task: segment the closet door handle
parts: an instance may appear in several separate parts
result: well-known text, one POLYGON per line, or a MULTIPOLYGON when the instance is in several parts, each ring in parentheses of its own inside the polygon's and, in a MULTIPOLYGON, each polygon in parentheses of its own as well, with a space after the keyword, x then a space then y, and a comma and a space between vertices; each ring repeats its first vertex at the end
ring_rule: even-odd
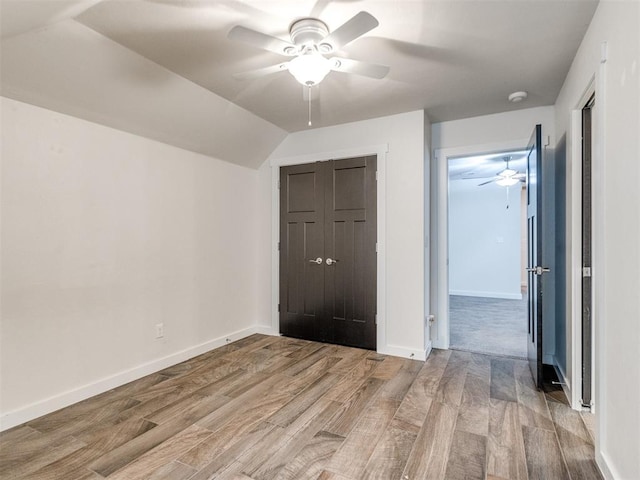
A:
POLYGON ((338 262, 338 260, 336 259, 327 258, 326 260, 326 264, 330 266, 338 262))
POLYGON ((308 260, 308 262, 313 263, 320 265, 323 263, 323 259, 320 257, 318 257, 315 259, 308 260))

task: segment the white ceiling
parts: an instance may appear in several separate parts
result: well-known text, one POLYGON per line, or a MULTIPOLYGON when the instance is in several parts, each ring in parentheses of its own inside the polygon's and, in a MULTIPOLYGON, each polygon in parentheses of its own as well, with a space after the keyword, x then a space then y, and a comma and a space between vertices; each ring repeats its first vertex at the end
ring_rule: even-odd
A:
POLYGON ((462 182, 471 185, 476 186, 484 182, 497 178, 497 175, 507 167, 507 159, 509 168, 520 173, 526 173, 527 150, 515 150, 485 155, 477 155, 467 156, 449 159, 448 164, 448 177, 450 181, 462 182))
POLYGON ((332 71, 320 86, 320 95, 312 104, 314 128, 409 111, 425 109, 432 122, 443 121, 553 104, 597 5, 597 0, 502 0, 492 1, 424 0, 2 0, 2 94, 252 167, 265 158, 288 132, 307 129, 307 106, 300 86, 286 71, 255 80, 236 81, 232 74, 278 63, 286 58, 226 39, 227 32, 237 24, 286 39, 291 21, 312 15, 320 18, 333 30, 357 13, 366 10, 379 20, 380 26, 345 47, 340 56, 391 66, 390 74, 381 81, 332 71), (515 90, 527 90, 530 98, 518 104, 509 104, 505 98, 515 90))

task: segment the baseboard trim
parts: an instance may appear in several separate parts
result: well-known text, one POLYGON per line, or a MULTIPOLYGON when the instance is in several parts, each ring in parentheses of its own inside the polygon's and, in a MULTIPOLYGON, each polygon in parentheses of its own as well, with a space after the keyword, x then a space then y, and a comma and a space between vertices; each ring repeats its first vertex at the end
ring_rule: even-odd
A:
POLYGON ((431 353, 433 349, 433 344, 430 342, 428 345, 427 349, 425 353, 425 361, 428 358, 431 353))
POLYGON ((572 408, 578 410, 582 410, 581 406, 573 405, 572 399, 572 395, 571 386, 564 371, 563 371, 558 362, 556 357, 554 355, 552 365, 561 384, 562 389, 572 408))
POLYGON ((445 350, 449 349, 450 346, 442 339, 436 339, 432 341, 432 348, 438 349, 445 350))
POLYGON ((255 333, 272 336, 281 336, 281 334, 276 330, 275 330, 270 326, 260 325, 256 325, 254 334, 255 333))
POLYGON ((0 414, 0 432, 86 399, 166 368, 227 344, 257 333, 273 335, 271 327, 253 326, 208 341, 203 343, 174 353, 115 374, 83 386, 50 397, 15 410, 0 414))
POLYGON ((566 382, 567 378, 565 373, 557 360, 557 357, 553 356, 553 361, 552 365, 553 365, 555 369, 559 379, 564 382, 566 382))
POLYGON ((490 298, 504 299, 517 300, 522 300, 523 296, 521 292, 516 293, 494 292, 471 291, 461 290, 450 290, 448 295, 467 296, 471 297, 490 298))
POLYGON ((425 361, 427 356, 427 351, 418 349, 413 349, 405 347, 393 345, 387 345, 377 349, 377 353, 394 356, 417 360, 425 361))
POLYGON ((603 453, 596 450, 595 454, 595 458, 596 464, 602 475, 604 479, 609 480, 613 480, 623 478, 618 475, 614 475, 610 467, 606 457, 603 453))
MULTIPOLYGON (((280 336, 279 332, 268 326, 256 325, 208 341, 203 343, 154 360, 85 385, 50 397, 15 410, 0 414, 0 432, 9 429, 84 400, 161 370, 199 355, 254 334, 261 334, 275 336, 280 336)), ((432 349, 423 350, 391 345, 377 349, 378 353, 423 361, 424 362, 432 349)))
MULTIPOLYGON (((426 351, 393 345, 387 345, 383 347, 377 348, 376 352, 381 354, 405 358, 425 361, 432 349, 432 345, 430 343, 426 351)), ((280 333, 272 328, 267 326, 256 326, 256 333, 264 334, 265 335, 280 336, 280 333)))

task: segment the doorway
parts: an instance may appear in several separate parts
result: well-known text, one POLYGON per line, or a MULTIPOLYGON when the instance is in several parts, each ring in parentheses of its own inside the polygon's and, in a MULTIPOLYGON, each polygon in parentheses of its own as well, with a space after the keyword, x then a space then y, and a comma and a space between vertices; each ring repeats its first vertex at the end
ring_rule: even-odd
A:
POLYGON ((280 334, 294 337, 371 349, 376 349, 376 244, 377 220, 376 155, 340 160, 334 160, 282 167, 280 171, 280 287, 279 316, 280 334))
POLYGON ((450 348, 489 354, 523 358, 527 357, 527 254, 526 150, 516 149, 489 154, 472 154, 448 159, 448 226, 449 330, 450 348))

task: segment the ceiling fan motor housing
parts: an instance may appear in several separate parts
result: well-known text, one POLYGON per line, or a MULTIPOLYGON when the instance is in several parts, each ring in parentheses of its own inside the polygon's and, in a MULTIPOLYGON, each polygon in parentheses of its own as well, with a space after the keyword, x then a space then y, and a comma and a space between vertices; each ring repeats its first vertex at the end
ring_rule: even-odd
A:
POLYGON ((329 53, 333 48, 328 44, 321 44, 322 40, 329 34, 329 30, 326 24, 320 20, 313 18, 304 18, 293 23, 290 28, 290 34, 292 42, 299 47, 316 45, 321 53, 329 53))

